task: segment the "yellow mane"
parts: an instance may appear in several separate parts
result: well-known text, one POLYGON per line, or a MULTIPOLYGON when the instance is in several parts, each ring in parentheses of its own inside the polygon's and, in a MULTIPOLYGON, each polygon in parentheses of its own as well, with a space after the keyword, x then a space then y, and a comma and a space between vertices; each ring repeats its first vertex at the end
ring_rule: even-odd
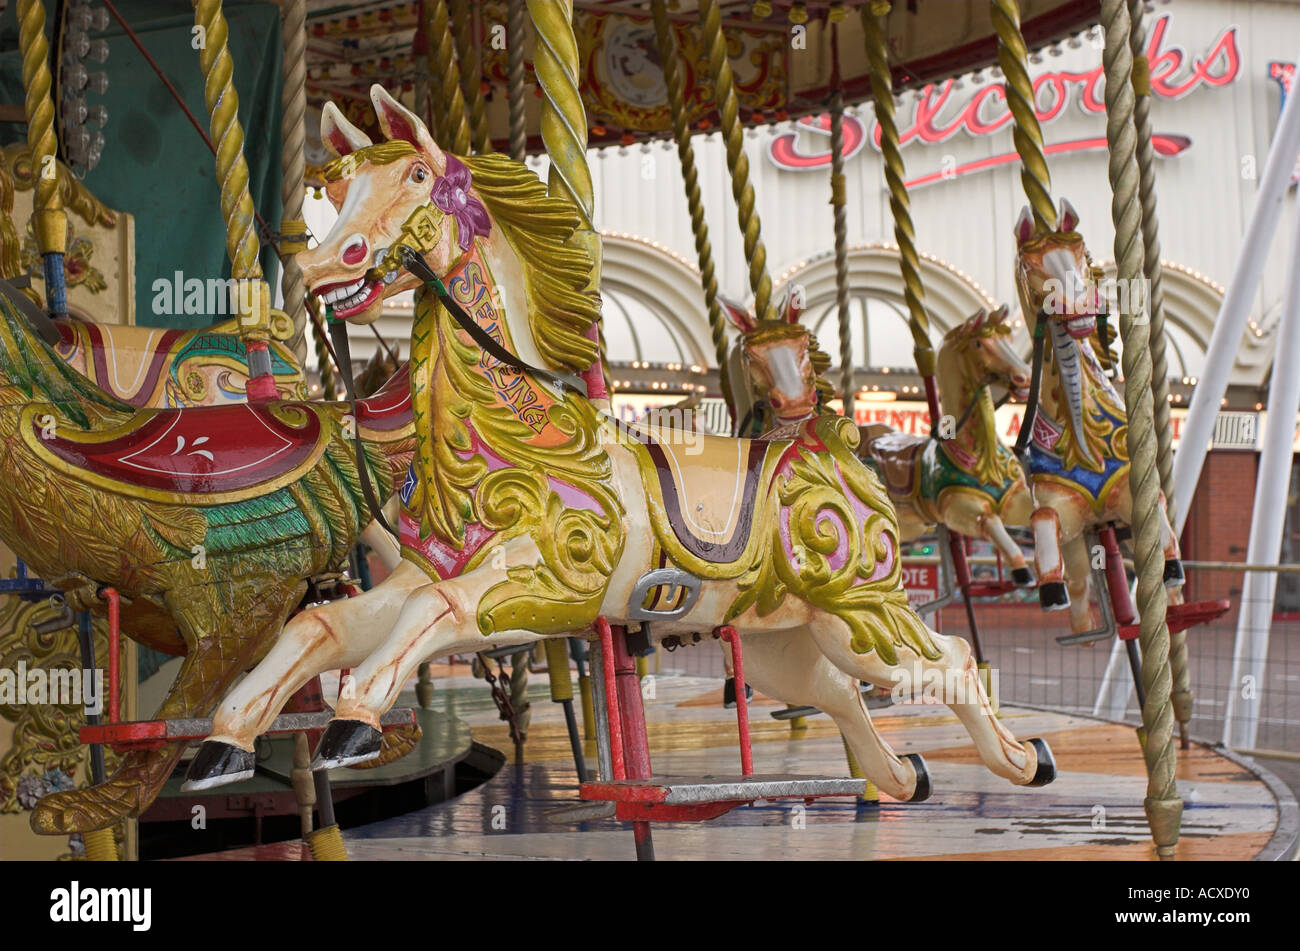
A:
POLYGON ((472 187, 482 201, 495 227, 499 227, 520 260, 530 304, 528 315, 530 329, 540 355, 554 367, 582 373, 597 359, 597 343, 586 336, 588 330, 600 317, 600 297, 589 286, 593 263, 587 253, 569 242, 580 221, 576 209, 566 200, 546 195, 546 187, 528 167, 500 154, 462 158, 472 173, 472 187))

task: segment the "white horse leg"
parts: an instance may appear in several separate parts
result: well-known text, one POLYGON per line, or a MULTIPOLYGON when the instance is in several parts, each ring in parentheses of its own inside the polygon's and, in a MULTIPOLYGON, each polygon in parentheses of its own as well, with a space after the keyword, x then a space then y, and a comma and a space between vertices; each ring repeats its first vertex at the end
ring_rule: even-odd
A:
POLYGON ((1044 506, 1034 511, 1031 519, 1035 548, 1034 557, 1040 595, 1040 603, 1046 611, 1060 610, 1068 607, 1069 602, 1064 583, 1065 571, 1060 542, 1060 519, 1055 509, 1044 506))
MULTIPOLYGON (((918 774, 913 760, 899 758, 877 732, 862 701, 858 681, 831 662, 819 648, 809 629, 799 628, 794 630, 753 635, 743 640, 746 681, 765 694, 787 703, 816 706, 833 718, 864 776, 893 798, 905 801, 914 799, 918 791, 918 774)), ((829 614, 819 625, 844 624, 829 614)))
POLYGON ((995 514, 989 514, 980 519, 984 536, 993 543, 1007 560, 1013 569, 1027 569, 1026 561, 1023 551, 1007 531, 1001 518, 995 514))
MULTIPOLYGON (((376 520, 372 520, 361 533, 360 540, 370 547, 389 571, 393 572, 401 561, 401 548, 397 540, 376 520)), ((385 515, 391 522, 392 517, 385 515)))
MULTIPOLYGON (((1066 566, 1067 585, 1070 597, 1071 629, 1075 634, 1098 628, 1101 619, 1093 611, 1091 595, 1092 555, 1087 545, 1085 535, 1081 532, 1064 543, 1064 555, 1066 566)), ((1109 591, 1097 592, 1100 597, 1109 597, 1109 591)))
POLYGON ((498 646, 533 642, 545 636, 522 631, 484 636, 478 628, 476 611, 486 591, 506 578, 503 570, 483 567, 449 580, 430 583, 425 575, 420 578, 426 583, 411 588, 395 619, 384 628, 378 645, 354 670, 353 691, 339 698, 335 719, 358 721, 379 730, 379 718, 394 705, 405 683, 421 662, 454 653, 475 653, 498 646))
POLYGON ((964 639, 931 633, 931 638, 941 653, 934 661, 920 656, 906 648, 900 648, 898 666, 886 665, 874 651, 860 655, 852 649, 847 626, 841 622, 838 630, 832 625, 820 625, 813 631, 819 647, 836 666, 851 675, 877 683, 897 683, 905 690, 921 692, 938 681, 942 686, 942 700, 957 715, 973 741, 987 769, 1017 785, 1045 785, 1055 777, 1055 767, 1047 744, 1038 738, 1021 744, 995 715, 981 684, 971 647, 964 639))
POLYGON ((389 578, 376 587, 356 597, 341 599, 308 609, 291 619, 268 654, 221 702, 214 716, 213 732, 208 739, 252 751, 255 738, 266 730, 295 691, 320 672, 359 665, 382 639, 396 619, 409 591, 428 579, 414 564, 403 561, 389 578))

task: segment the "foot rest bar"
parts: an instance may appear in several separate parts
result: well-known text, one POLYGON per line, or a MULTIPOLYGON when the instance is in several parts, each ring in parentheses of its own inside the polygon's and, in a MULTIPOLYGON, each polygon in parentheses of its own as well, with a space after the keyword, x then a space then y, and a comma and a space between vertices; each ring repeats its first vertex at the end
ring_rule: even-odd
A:
MULTIPOLYGON (((154 745, 166 742, 203 740, 211 734, 212 718, 176 718, 83 726, 79 731, 79 740, 86 744, 104 743, 116 746, 154 745)), ((266 734, 295 733, 327 727, 333 716, 329 711, 312 713, 285 713, 276 717, 266 734)), ((381 727, 385 731, 415 723, 415 714, 412 708, 396 708, 381 716, 381 727)))
POLYGON ((698 781, 657 779, 581 784, 580 795, 583 800, 676 805, 731 802, 749 802, 762 799, 809 799, 833 796, 857 797, 864 793, 865 780, 848 778, 802 778, 778 777, 739 777, 698 781))
MULTIPOLYGON (((819 715, 825 712, 818 708, 810 706, 801 706, 772 711, 769 715, 774 719, 783 721, 792 719, 819 715)), ((894 698, 887 696, 883 697, 875 693, 875 687, 861 688, 862 699, 869 710, 884 709, 894 706, 894 698)))

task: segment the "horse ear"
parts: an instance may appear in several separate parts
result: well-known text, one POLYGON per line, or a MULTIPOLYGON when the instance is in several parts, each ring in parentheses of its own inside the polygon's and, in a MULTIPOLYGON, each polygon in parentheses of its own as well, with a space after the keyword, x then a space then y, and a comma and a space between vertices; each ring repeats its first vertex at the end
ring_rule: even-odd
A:
POLYGON ((1062 198, 1060 202, 1060 210, 1058 231, 1065 232, 1071 232, 1076 231, 1079 223, 1079 218, 1078 214, 1072 206, 1066 199, 1062 198))
POLYGON ((1032 238, 1034 231, 1034 220, 1030 208, 1026 205, 1022 209, 1015 226, 1015 232, 1018 244, 1022 245, 1027 242, 1032 238))
POLYGON ((983 324, 989 313, 982 307, 968 320, 969 330, 975 331, 979 329, 983 324))
POLYGON ((735 327, 743 333, 751 333, 756 327, 756 323, 753 317, 746 308, 728 299, 722 295, 718 295, 717 300, 725 315, 735 327))
POLYGON ((347 120, 337 106, 332 101, 326 103, 322 111, 320 126, 322 142, 330 153, 338 158, 363 148, 368 147, 373 144, 368 135, 347 120))
POLYGON ((787 289, 781 310, 781 317, 788 324, 799 324, 804 310, 804 301, 802 293, 796 293, 797 288, 793 284, 787 289))
POLYGON ((401 104, 379 84, 373 84, 370 93, 380 128, 387 139, 407 141, 432 160, 440 174, 445 163, 442 151, 434 142, 425 125, 416 115, 401 104))
POLYGON ((1009 315, 1009 310, 1008 305, 1004 304, 995 309, 990 316, 990 323, 999 324, 1005 323, 1009 315))

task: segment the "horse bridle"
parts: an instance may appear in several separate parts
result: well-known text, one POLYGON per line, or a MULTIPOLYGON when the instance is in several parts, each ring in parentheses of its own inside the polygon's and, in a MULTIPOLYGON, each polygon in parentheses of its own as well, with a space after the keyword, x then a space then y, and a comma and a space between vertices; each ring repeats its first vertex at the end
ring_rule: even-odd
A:
POLYGON ((1046 332, 1046 322, 1051 316, 1041 307, 1037 316, 1033 333, 1033 349, 1030 386, 1021 427, 1013 450, 1027 474, 1029 469, 1028 448, 1036 417, 1040 394, 1046 332))

